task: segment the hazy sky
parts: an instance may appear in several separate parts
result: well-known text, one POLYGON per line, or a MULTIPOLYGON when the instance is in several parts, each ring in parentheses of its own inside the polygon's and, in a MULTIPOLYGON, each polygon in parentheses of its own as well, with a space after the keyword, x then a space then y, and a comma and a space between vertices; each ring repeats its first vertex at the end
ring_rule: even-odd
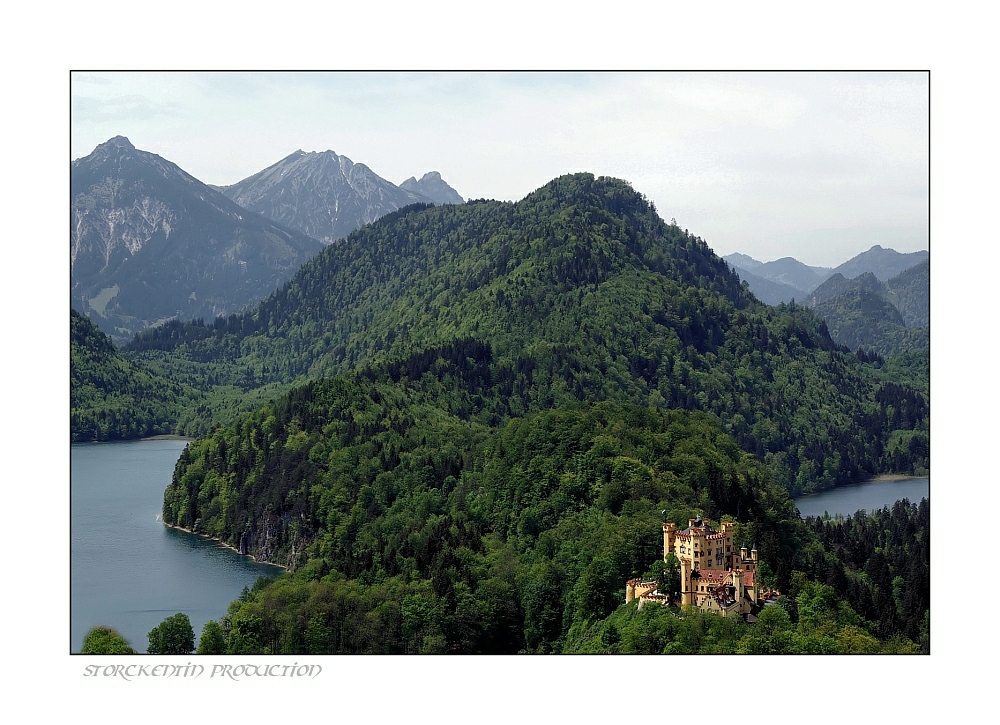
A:
POLYGON ((624 178, 653 201, 661 215, 700 235, 719 255, 739 251, 764 261, 791 255, 809 264, 834 266, 877 244, 905 252, 928 248, 928 81, 925 73, 144 73, 72 74, 72 156, 79 158, 113 135, 126 135, 136 147, 165 157, 206 183, 230 185, 296 151, 334 150, 395 183, 436 169, 465 198, 519 199, 560 174, 582 171, 624 178))

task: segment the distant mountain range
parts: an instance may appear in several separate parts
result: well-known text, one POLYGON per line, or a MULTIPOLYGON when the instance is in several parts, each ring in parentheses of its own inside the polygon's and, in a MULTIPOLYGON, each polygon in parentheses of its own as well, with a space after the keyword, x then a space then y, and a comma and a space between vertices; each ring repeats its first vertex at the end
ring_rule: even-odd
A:
POLYGON ((752 292, 763 302, 774 305, 794 300, 802 301, 828 279, 838 274, 849 280, 870 272, 876 279, 884 282, 929 258, 927 250, 904 254, 875 245, 869 249, 835 268, 818 267, 806 265, 791 257, 764 263, 742 253, 734 253, 723 257, 742 279, 748 283, 752 292))
POLYGON ((405 189, 383 179, 364 166, 331 151, 307 153, 299 151, 239 183, 224 187, 208 186, 160 156, 134 148, 127 138, 118 135, 71 164, 71 307, 91 317, 101 330, 120 343, 142 330, 173 318, 211 320, 240 310, 270 294, 325 245, 386 214, 412 204, 461 204, 464 200, 435 171, 403 181, 405 189))
POLYGON ((840 273, 833 275, 810 295, 805 302, 827 323, 832 339, 853 349, 862 348, 887 356, 907 351, 928 349, 929 341, 929 261, 925 260, 885 282, 878 279, 872 271, 850 280, 840 273))
POLYGON ((740 252, 723 257, 760 301, 773 305, 795 301, 803 302, 810 307, 826 322, 833 341, 855 350, 861 348, 886 356, 912 350, 926 350, 929 344, 929 256, 926 250, 904 254, 877 245, 833 269, 807 266, 789 257, 764 264, 740 252))
POLYGON ((91 316, 104 332, 119 340, 171 317, 211 319, 234 312, 266 295, 287 279, 324 245, 313 238, 281 226, 242 207, 163 158, 136 148, 121 135, 97 147, 92 154, 71 163, 71 306, 91 316))
POLYGON ((461 204, 464 199, 441 178, 439 172, 428 172, 418 182, 413 176, 398 186, 375 174, 370 168, 329 150, 322 152, 306 152, 299 150, 269 167, 235 184, 216 188, 241 206, 328 244, 345 237, 352 231, 389 213, 414 203, 461 204))

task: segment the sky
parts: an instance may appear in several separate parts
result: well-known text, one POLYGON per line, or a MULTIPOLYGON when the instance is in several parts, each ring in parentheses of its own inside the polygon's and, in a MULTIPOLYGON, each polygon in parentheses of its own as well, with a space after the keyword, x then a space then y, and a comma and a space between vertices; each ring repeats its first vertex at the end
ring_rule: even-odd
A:
POLYGON ((83 157, 112 136, 126 135, 137 148, 161 155, 208 184, 233 184, 296 151, 333 150, 396 184, 434 169, 465 198, 519 199, 559 175, 583 171, 625 179, 654 202, 660 214, 701 237, 720 255, 741 252, 764 262, 790 255, 810 265, 834 267, 876 244, 905 252, 928 249, 929 80, 927 72, 504 72, 327 72, 323 73, 79 72, 71 74, 71 158, 83 157))

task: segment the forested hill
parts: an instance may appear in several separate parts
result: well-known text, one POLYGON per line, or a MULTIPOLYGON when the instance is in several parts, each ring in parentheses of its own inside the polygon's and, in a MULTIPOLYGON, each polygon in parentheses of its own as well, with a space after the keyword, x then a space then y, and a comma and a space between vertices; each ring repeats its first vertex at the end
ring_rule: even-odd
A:
MULTIPOLYGON (((285 380, 300 374, 316 375, 344 371, 375 358, 388 358, 462 335, 488 337, 500 353, 545 339, 555 342, 570 332, 551 313, 574 314, 602 292, 601 285, 639 276, 670 285, 674 297, 685 288, 699 288, 725 298, 729 307, 746 308, 753 299, 723 262, 701 240, 662 221, 649 203, 624 182, 583 174, 559 178, 517 203, 476 200, 465 205, 428 208, 415 204, 352 233, 345 244, 332 245, 310 262, 286 285, 248 314, 217 321, 209 328, 171 323, 136 337, 130 350, 170 349, 187 342, 191 358, 239 357, 264 380, 285 380)), ((599 330, 601 338, 614 337, 615 331, 599 330)))
MULTIPOLYGON (((476 391, 455 411, 487 425, 559 405, 610 399, 659 407, 704 410, 715 414, 742 447, 771 464, 779 482, 792 492, 818 490, 887 470, 885 445, 897 430, 907 430, 926 441, 927 400, 903 385, 888 389, 851 353, 833 344, 822 322, 804 307, 760 305, 703 241, 661 220, 651 204, 622 181, 581 174, 559 178, 517 203, 483 201, 438 208, 410 208, 389 215, 318 254, 290 282, 248 314, 218 320, 214 325, 168 325, 135 338, 131 353, 175 379, 237 384, 249 392, 265 384, 339 374, 371 365, 395 367, 398 376, 432 374, 437 349, 460 342, 471 365, 484 367, 476 391)), ((894 465, 928 466, 919 446, 912 460, 893 458, 894 465)))
POLYGON ((89 318, 71 310, 70 317, 71 389, 70 411, 72 442, 78 442, 128 439, 175 432, 175 427, 181 410, 199 397, 197 391, 151 373, 121 356, 108 336, 101 332, 89 318))
MULTIPOLYGON (((304 383, 227 425, 218 425, 184 451, 164 498, 163 521, 215 536, 242 550, 297 570, 234 601, 224 623, 227 652, 548 652, 585 640, 592 624, 612 614, 624 596, 624 579, 641 574, 662 555, 661 510, 678 523, 693 515, 735 518, 783 591, 800 573, 830 572, 822 547, 798 517, 788 493, 817 490, 880 472, 927 467, 927 398, 832 343, 823 323, 803 306, 763 306, 699 238, 661 220, 652 205, 622 181, 582 174, 559 178, 517 203, 474 201, 457 207, 402 209, 328 247, 254 311, 208 325, 173 325, 135 338, 130 353, 173 375, 239 384, 249 393, 299 377, 304 383)), ((844 612, 846 627, 868 627, 859 616, 844 612)), ((889 622, 882 636, 899 635, 900 622, 889 622)))

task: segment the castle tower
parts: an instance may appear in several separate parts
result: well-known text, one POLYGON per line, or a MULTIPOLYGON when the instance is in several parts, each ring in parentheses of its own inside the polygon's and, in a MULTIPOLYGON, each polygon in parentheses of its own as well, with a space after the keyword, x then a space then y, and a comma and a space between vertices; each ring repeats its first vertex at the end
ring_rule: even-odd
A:
POLYGON ((669 522, 663 524, 663 558, 666 562, 667 554, 672 553, 674 549, 674 544, 676 524, 669 522))
POLYGON ((681 606, 694 606, 694 593, 691 575, 692 571, 689 561, 685 558, 681 558, 680 568, 681 574, 681 606))

